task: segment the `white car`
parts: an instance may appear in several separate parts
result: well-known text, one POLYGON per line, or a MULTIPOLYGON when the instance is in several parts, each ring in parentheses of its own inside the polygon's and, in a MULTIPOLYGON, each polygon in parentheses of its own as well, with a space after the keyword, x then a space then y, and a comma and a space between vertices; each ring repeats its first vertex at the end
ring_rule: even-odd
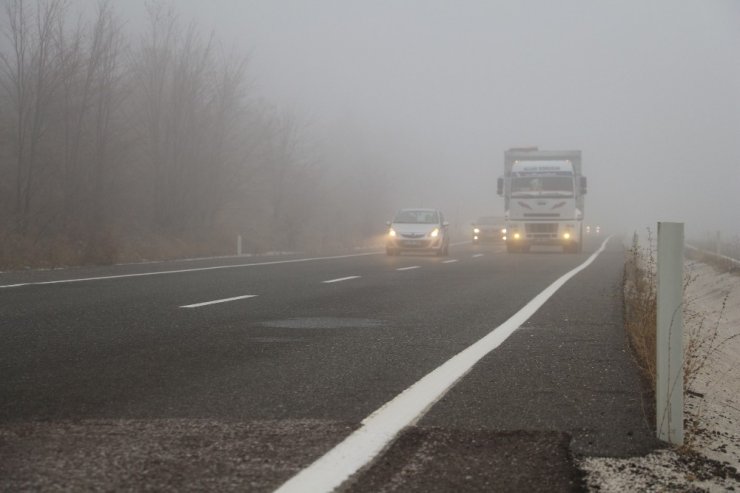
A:
POLYGON ((393 220, 387 223, 389 227, 386 243, 386 255, 397 255, 403 251, 426 252, 431 252, 440 256, 448 255, 449 243, 448 223, 441 212, 435 209, 401 209, 396 215, 393 220))

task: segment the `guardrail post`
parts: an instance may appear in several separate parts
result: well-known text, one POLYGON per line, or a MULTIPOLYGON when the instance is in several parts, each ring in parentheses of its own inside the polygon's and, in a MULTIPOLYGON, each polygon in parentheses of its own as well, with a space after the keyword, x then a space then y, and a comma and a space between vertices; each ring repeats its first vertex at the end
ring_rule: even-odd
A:
POLYGON ((242 235, 238 235, 237 238, 237 256, 241 256, 242 254, 242 235))
POLYGON ((683 420, 683 318, 682 310, 683 292, 683 263, 684 223, 659 222, 657 244, 657 320, 656 389, 656 421, 658 439, 677 445, 682 445, 684 437, 683 420))

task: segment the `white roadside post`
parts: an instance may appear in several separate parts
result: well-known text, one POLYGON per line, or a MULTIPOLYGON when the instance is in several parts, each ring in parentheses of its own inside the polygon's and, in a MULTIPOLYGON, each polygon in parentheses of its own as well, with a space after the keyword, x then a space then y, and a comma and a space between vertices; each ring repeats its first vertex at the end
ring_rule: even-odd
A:
POLYGON ((237 238, 237 256, 241 256, 242 254, 242 235, 238 235, 237 238))
POLYGON ((658 439, 677 445, 682 445, 684 440, 683 417, 683 318, 682 314, 683 286, 684 223, 659 222, 657 244, 657 327, 656 384, 656 421, 658 439))

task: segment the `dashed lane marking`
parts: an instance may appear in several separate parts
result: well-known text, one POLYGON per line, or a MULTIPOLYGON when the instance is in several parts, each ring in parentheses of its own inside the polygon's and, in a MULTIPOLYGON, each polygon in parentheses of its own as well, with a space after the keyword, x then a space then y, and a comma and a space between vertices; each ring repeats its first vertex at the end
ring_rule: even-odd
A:
POLYGON ((245 295, 223 299, 216 300, 180 306, 180 308, 196 308, 204 306, 222 303, 251 298, 258 296, 256 295, 245 295))
POLYGON ((411 266, 399 268, 395 269, 398 271, 405 271, 409 270, 418 269, 421 267, 417 265, 418 266, 411 266))
POLYGON ((340 278, 323 281, 322 282, 327 284, 341 282, 360 278, 362 276, 349 276, 341 278, 340 278))

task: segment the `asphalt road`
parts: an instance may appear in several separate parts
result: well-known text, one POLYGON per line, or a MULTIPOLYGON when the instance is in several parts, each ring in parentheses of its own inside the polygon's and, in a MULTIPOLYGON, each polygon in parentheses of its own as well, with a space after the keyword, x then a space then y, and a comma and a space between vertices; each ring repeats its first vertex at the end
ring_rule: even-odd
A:
MULTIPOLYGON (((225 259, 0 274, 0 490, 7 491, 50 489, 272 491, 358 429, 365 418, 446 361, 498 327, 556 279, 585 261, 604 239, 591 242, 583 254, 567 255, 546 251, 508 256, 500 247, 452 246, 450 257, 362 254, 317 259, 298 256, 225 259)), ((635 455, 656 446, 648 423, 649 409, 622 330, 620 286, 624 254, 619 240, 612 240, 596 261, 569 281, 499 347, 486 356, 421 418, 403 431, 382 454, 341 486, 348 491, 576 491, 582 488, 575 459, 581 455, 635 455)))

